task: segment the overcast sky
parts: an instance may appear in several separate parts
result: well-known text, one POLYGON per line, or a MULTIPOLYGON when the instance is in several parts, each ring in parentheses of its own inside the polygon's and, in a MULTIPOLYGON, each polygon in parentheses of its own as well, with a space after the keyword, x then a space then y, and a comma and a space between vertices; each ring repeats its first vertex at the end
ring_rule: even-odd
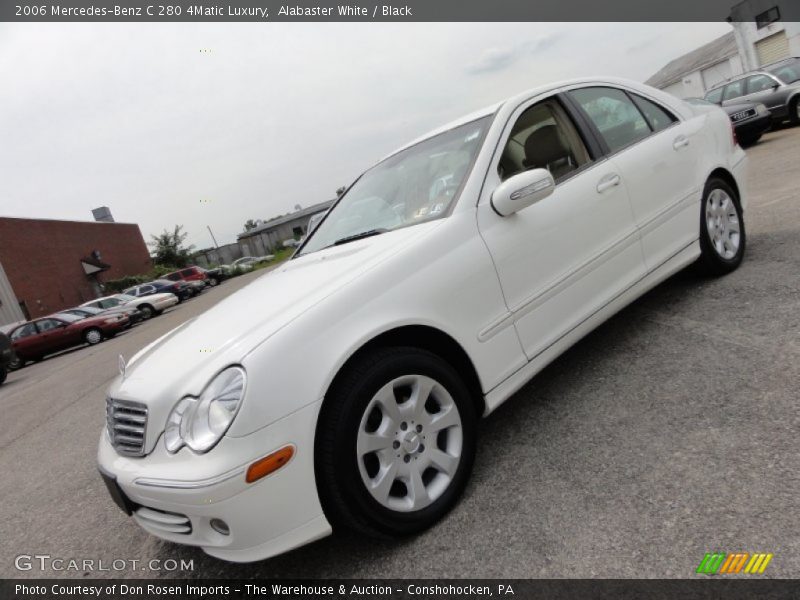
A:
POLYGON ((91 220, 90 209, 107 204, 117 221, 138 223, 145 237, 181 223, 198 249, 213 245, 206 226, 210 225, 220 244, 233 242, 247 219, 265 219, 331 198, 338 187, 350 182, 382 155, 445 122, 544 82, 585 75, 616 75, 643 81, 672 59, 731 30, 727 23, 564 24, 532 23, 494 24, 318 24, 314 23, 170 24, 1 24, 0 33, 0 216, 91 220))

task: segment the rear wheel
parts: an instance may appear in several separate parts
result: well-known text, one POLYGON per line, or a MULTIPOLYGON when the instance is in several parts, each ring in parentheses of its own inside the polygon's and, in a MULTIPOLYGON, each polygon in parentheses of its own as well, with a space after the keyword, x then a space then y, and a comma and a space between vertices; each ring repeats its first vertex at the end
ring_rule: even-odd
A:
POLYGON ((5 379, 6 381, 8 371, 5 367, 0 367, 0 384, 4 383, 5 379))
POLYGON ((756 144, 761 138, 761 134, 747 136, 740 138, 740 145, 743 147, 748 147, 756 144))
POLYGON ((432 353, 414 348, 403 347, 378 350, 358 361, 341 376, 326 398, 320 417, 316 442, 317 482, 327 516, 335 526, 353 529, 372 535, 391 536, 408 535, 425 529, 440 519, 455 505, 465 486, 472 468, 477 438, 475 405, 468 389, 451 365, 432 353))
POLYGON ((744 255, 746 243, 745 223, 738 196, 727 182, 713 177, 706 183, 701 210, 700 234, 701 256, 698 262, 706 272, 713 275, 723 275, 735 270, 741 263, 744 255))
POLYGON ((14 355, 16 356, 9 362, 8 367, 9 370, 18 370, 25 366, 26 360, 22 358, 18 355, 14 355))
POLYGON ((143 320, 147 320, 153 317, 156 313, 155 309, 151 305, 147 304, 143 304, 137 308, 141 311, 143 320))
POLYGON ((215 278, 213 277, 209 277, 207 281, 209 286, 213 287, 217 285, 218 284, 218 280, 215 278))
POLYGON ((101 330, 97 328, 90 328, 83 332, 83 338, 86 343, 90 345, 95 345, 99 343, 103 340, 103 334, 101 330))
POLYGON ((800 124, 800 97, 796 97, 792 102, 790 106, 789 115, 790 120, 793 125, 797 125, 800 124))

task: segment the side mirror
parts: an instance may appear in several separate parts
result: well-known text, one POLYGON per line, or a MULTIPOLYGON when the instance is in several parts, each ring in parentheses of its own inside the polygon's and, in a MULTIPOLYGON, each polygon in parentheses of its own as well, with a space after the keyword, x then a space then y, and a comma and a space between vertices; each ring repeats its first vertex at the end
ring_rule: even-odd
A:
POLYGON ((491 204, 495 211, 502 216, 508 216, 549 196, 554 191, 555 183, 551 174, 547 169, 539 168, 518 173, 499 185, 492 194, 491 204))

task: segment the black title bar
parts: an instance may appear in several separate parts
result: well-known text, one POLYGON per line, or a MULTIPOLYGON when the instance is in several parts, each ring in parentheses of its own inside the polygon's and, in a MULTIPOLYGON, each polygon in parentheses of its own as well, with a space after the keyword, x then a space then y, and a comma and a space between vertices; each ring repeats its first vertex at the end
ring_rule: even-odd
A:
MULTIPOLYGON (((719 21, 742 18, 731 13, 735 0, 531 0, 360 0, 336 2, 329 0, 297 0, 290 2, 275 0, 217 2, 176 0, 159 2, 152 0, 3 0, 0 4, 0 21, 17 22, 294 22, 302 21, 333 22, 558 22, 581 21, 607 22, 666 21, 719 21)), ((781 16, 783 21, 800 21, 800 1, 785 0, 781 16)))

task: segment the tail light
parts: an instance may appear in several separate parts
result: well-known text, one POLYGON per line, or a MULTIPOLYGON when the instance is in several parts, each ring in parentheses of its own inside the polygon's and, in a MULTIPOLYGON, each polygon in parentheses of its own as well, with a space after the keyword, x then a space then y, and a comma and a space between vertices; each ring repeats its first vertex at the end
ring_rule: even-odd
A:
POLYGON ((732 121, 729 121, 731 130, 732 142, 734 148, 738 145, 738 141, 734 125, 732 121))

